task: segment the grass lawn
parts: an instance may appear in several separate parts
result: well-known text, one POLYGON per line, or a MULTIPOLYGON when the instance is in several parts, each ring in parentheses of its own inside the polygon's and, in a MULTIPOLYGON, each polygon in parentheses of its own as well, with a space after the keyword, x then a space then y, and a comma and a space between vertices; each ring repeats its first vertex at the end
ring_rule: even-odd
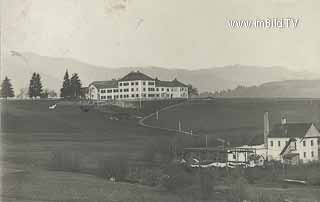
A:
POLYGON ((16 101, 1 102, 2 152, 2 159, 1 164, 4 170, 9 171, 3 173, 3 191, 6 201, 171 201, 163 194, 144 186, 108 182, 104 179, 100 179, 92 175, 87 175, 79 173, 67 173, 50 171, 48 168, 54 152, 76 153, 81 157, 81 170, 89 170, 97 167, 100 161, 118 155, 124 154, 133 162, 137 162, 141 152, 149 141, 157 137, 171 138, 171 133, 142 127, 137 124, 138 120, 122 120, 116 121, 107 119, 106 114, 96 110, 92 110, 83 113, 78 106, 58 104, 56 110, 49 110, 48 106, 58 101, 16 101))
MULTIPOLYGON (((1 165, 3 169, 2 178, 2 193, 3 201, 17 201, 21 202, 38 201, 60 201, 64 202, 77 201, 142 201, 182 201, 186 200, 155 188, 152 188, 136 184, 118 183, 113 183, 85 172, 79 173, 53 171, 48 168, 54 152, 71 153, 75 152, 81 156, 81 170, 88 170, 96 168, 100 161, 121 154, 128 156, 132 163, 138 163, 142 152, 147 144, 160 138, 171 139, 174 134, 169 132, 142 127, 138 123, 138 119, 112 121, 103 112, 96 110, 91 110, 83 113, 78 106, 58 104, 56 110, 49 110, 48 106, 57 102, 55 101, 37 101, 10 101, 1 103, 1 123, 2 131, 1 135, 2 157, 1 165)), ((159 122, 152 116, 146 123, 168 127, 176 127, 178 120, 181 120, 183 129, 193 129, 195 133, 209 134, 213 137, 238 137, 237 142, 253 140, 256 134, 262 133, 263 127, 263 110, 269 110, 272 124, 279 121, 282 115, 286 115, 289 121, 319 121, 320 101, 311 101, 301 100, 296 101, 286 100, 282 101, 276 100, 216 100, 212 101, 193 101, 161 113, 159 122)), ((307 187, 299 190, 288 188, 290 189, 251 187, 269 193, 291 193, 302 201, 308 195, 310 199, 318 199, 320 192, 311 190, 307 187)), ((151 103, 144 103, 145 109, 144 114, 155 111, 158 107, 151 103)), ((161 106, 165 106, 169 103, 161 103, 161 106)))
POLYGON ((280 122, 282 117, 286 117, 288 122, 315 122, 319 127, 320 113, 320 100, 286 99, 216 99, 214 100, 194 100, 185 104, 169 110, 161 112, 159 115, 159 120, 156 120, 154 116, 146 120, 145 123, 156 126, 178 129, 178 122, 181 120, 182 130, 188 131, 193 130, 193 134, 207 135, 214 138, 219 137, 227 139, 233 144, 263 143, 263 115, 265 111, 269 111, 270 126, 280 122))
POLYGON ((88 175, 62 172, 39 171, 41 172, 25 172, 13 174, 8 174, 3 177, 4 186, 2 192, 2 199, 6 201, 40 201, 79 202, 86 201, 95 202, 95 201, 99 202, 103 201, 112 202, 116 201, 119 202, 146 202, 153 201, 157 202, 166 201, 171 202, 180 201, 177 197, 157 190, 158 189, 137 185, 133 185, 125 183, 116 183, 107 181, 103 179, 88 175))

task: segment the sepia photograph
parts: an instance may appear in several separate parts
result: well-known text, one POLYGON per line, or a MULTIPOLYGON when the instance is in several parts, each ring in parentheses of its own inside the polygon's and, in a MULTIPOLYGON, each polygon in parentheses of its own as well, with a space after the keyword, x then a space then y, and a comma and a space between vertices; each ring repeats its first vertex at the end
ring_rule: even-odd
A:
POLYGON ((0 0, 0 202, 320 202, 320 0, 281 0, 0 0))

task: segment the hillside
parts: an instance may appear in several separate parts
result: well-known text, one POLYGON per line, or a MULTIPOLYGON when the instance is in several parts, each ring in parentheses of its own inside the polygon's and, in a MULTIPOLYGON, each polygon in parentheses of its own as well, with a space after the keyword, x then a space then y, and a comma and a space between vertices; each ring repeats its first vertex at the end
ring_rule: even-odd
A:
POLYGON ((290 79, 313 79, 320 78, 320 76, 310 73, 295 72, 282 67, 263 67, 236 65, 195 70, 177 69, 170 69, 152 66, 146 67, 134 67, 110 68, 88 64, 71 58, 57 58, 42 56, 32 53, 26 53, 11 51, 12 52, 3 54, 2 59, 2 67, 1 71, 2 77, 8 75, 12 80, 16 93, 22 88, 27 87, 32 73, 36 71, 40 73, 43 79, 43 83, 46 88, 52 89, 59 91, 65 70, 68 69, 69 73, 78 72, 84 86, 95 80, 106 80, 114 78, 119 78, 130 71, 139 70, 153 77, 157 77, 164 80, 170 80, 177 78, 183 82, 189 84, 196 86, 201 92, 206 91, 212 92, 217 90, 230 89, 234 88, 239 85, 251 86, 252 85, 259 85, 266 82, 287 80, 290 79))
POLYGON ((233 90, 226 91, 214 94, 212 94, 213 96, 230 97, 268 97, 273 98, 277 97, 284 98, 320 98, 320 80, 288 80, 286 81, 270 82, 257 86, 253 86, 249 87, 239 86, 233 90))

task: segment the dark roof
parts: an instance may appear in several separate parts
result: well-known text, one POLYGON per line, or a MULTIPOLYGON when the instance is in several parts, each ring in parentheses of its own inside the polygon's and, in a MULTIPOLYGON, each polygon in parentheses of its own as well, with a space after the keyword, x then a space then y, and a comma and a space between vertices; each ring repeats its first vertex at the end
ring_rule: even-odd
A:
POLYGON ((156 79, 156 82, 155 83, 157 87, 188 87, 188 86, 184 84, 176 79, 175 79, 172 81, 163 81, 156 79))
POLYGON ((117 88, 118 86, 118 81, 116 80, 110 80, 108 81, 95 81, 90 84, 90 85, 94 85, 97 89, 110 88, 117 88))
POLYGON ((121 81, 125 81, 140 80, 154 80, 154 79, 150 77, 145 74, 142 73, 138 71, 136 72, 131 72, 125 76, 118 80, 121 81))
POLYGON ((312 123, 288 123, 284 124, 276 124, 271 132, 270 131, 269 137, 280 137, 278 138, 285 137, 300 137, 300 138, 305 136, 309 128, 311 127, 312 123))

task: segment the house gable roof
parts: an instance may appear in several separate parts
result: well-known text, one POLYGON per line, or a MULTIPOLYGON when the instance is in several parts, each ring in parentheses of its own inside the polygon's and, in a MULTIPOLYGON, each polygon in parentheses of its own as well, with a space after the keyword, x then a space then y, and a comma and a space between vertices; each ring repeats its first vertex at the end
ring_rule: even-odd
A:
POLYGON ((273 129, 270 133, 268 137, 283 138, 283 137, 292 138, 301 138, 305 137, 306 134, 310 128, 313 124, 311 123, 288 123, 284 124, 276 124, 273 129))
POLYGON ((154 79, 150 77, 145 74, 140 72, 141 71, 134 72, 135 71, 128 73, 128 74, 120 79, 118 80, 121 81, 127 81, 142 80, 154 80, 154 79))
POLYGON ((118 86, 118 81, 116 80, 110 80, 108 81, 95 81, 90 84, 91 85, 95 86, 97 89, 112 88, 117 88, 118 86))
POLYGON ((176 79, 175 79, 171 81, 163 81, 156 79, 156 83, 155 81, 156 87, 188 87, 188 86, 184 84, 176 79))

